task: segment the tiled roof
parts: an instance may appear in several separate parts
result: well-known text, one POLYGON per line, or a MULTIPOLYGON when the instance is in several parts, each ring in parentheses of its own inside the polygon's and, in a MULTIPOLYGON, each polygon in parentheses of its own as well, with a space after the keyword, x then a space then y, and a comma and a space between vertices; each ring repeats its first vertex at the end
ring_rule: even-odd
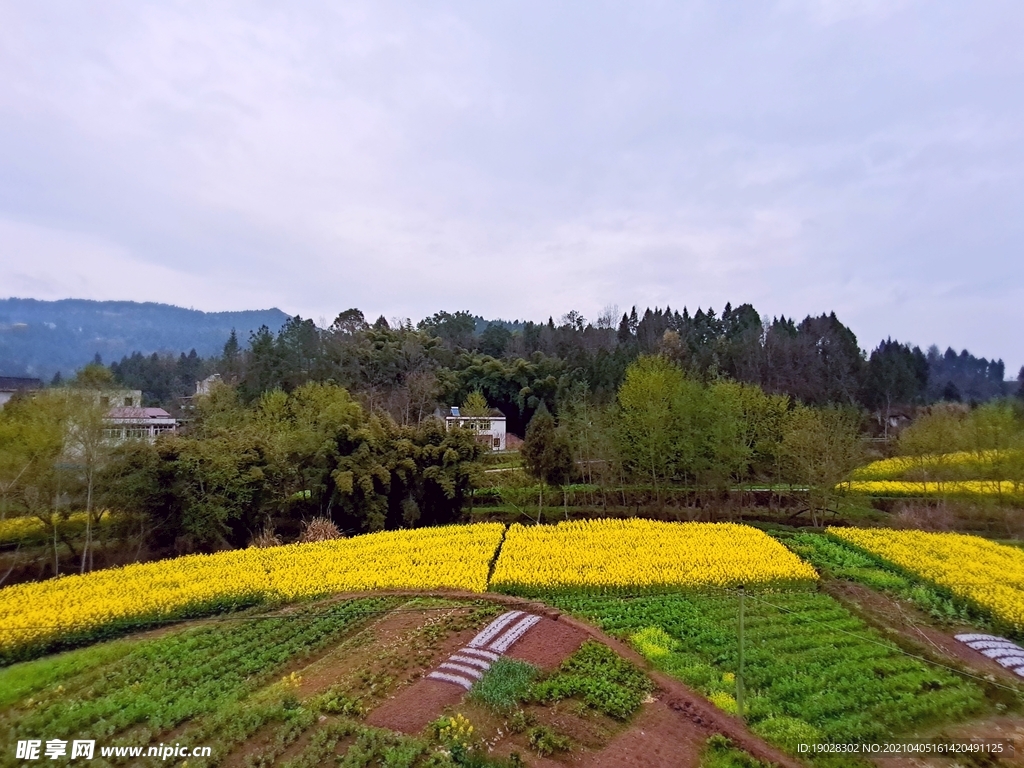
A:
POLYGON ((167 419, 173 417, 167 411, 161 408, 118 407, 108 410, 108 418, 127 419, 167 419))

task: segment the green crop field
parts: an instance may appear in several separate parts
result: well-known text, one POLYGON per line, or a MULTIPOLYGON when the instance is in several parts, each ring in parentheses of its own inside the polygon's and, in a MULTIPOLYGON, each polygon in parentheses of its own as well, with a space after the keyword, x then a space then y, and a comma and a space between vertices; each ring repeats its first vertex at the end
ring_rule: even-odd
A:
MULTIPOLYGON (((782 592, 745 598, 745 675, 746 715, 753 731, 792 753, 799 742, 873 740, 911 733, 927 726, 951 722, 983 708, 983 693, 979 687, 950 673, 905 656, 830 597, 816 592, 782 592)), ((721 707, 735 711, 738 664, 738 597, 733 593, 683 594, 623 598, 601 596, 553 597, 555 604, 628 639, 658 668, 697 688, 721 707)))

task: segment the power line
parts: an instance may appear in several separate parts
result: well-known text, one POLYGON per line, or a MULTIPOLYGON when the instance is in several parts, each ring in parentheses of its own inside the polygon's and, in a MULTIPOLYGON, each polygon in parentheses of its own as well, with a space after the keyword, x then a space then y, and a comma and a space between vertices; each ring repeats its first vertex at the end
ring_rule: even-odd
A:
MULTIPOLYGON (((805 616, 794 610, 775 604, 756 596, 754 592, 745 589, 745 596, 780 612, 800 617, 803 621, 827 627, 830 631, 850 636, 863 642, 883 647, 890 651, 1009 692, 1019 696, 1021 690, 905 650, 894 643, 834 627, 823 621, 805 616)), ((286 614, 264 615, 244 615, 220 614, 203 617, 187 617, 156 619, 134 628, 125 628, 141 632, 153 627, 182 623, 195 620, 207 624, 297 620, 311 621, 336 614, 333 610, 319 611, 302 611, 286 614)), ((672 596, 686 599, 687 591, 666 591, 634 594, 624 593, 563 595, 580 601, 637 600, 672 596)), ((441 606, 403 606, 357 611, 359 617, 381 616, 396 613, 411 613, 440 612, 456 610, 466 606, 456 604, 441 606)), ((27 630, 54 630, 67 629, 62 625, 26 625, 19 627, 0 627, 0 632, 16 633, 27 630)), ((533 598, 502 595, 504 604, 531 606, 543 601, 543 597, 533 598)), ((708 586, 697 590, 691 590, 689 594, 714 592, 732 595, 738 599, 738 588, 708 586)), ((482 593, 480 598, 463 597, 439 598, 460 600, 468 602, 492 602, 485 596, 502 593, 482 593)), ((390 595, 351 598, 351 600, 385 600, 403 597, 390 595)), ((791 590, 785 594, 821 594, 815 590, 791 590)), ((543 605, 565 612, 558 605, 543 605)))

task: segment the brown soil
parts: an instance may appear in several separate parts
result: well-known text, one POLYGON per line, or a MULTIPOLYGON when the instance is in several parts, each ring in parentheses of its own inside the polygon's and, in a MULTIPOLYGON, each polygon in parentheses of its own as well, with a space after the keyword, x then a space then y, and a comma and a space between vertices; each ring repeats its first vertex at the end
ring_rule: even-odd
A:
POLYGON ((992 765, 1018 767, 1024 766, 1024 720, 1019 716, 1008 715, 992 717, 968 722, 953 727, 947 726, 938 732, 927 734, 928 737, 940 736, 945 739, 953 740, 960 739, 1009 739, 1013 740, 1016 748, 1013 756, 1000 756, 997 762, 988 762, 983 759, 931 757, 927 758, 901 757, 876 758, 874 762, 881 768, 956 768, 966 765, 992 765))
POLYGON ((978 632, 976 628, 964 625, 944 631, 934 628, 929 617, 911 604, 877 592, 859 584, 837 580, 830 580, 823 583, 825 591, 838 600, 869 624, 898 641, 911 644, 913 650, 934 661, 964 668, 991 681, 1010 682, 1021 688, 1022 678, 975 650, 955 639, 954 634, 978 632))
POLYGON ((506 655, 512 658, 528 662, 546 671, 550 671, 558 667, 561 662, 576 651, 587 638, 587 634, 561 621, 557 621, 544 617, 521 638, 509 651, 506 655))
POLYGON ((644 705, 634 718, 629 728, 617 736, 602 750, 595 754, 584 756, 579 765, 589 768, 690 768, 698 765, 700 753, 708 734, 688 720, 681 717, 662 701, 657 700, 644 705))
POLYGON ((319 693, 351 676, 358 668, 366 663, 365 653, 353 653, 371 646, 378 653, 395 644, 400 643, 410 634, 421 627, 432 614, 428 612, 398 610, 390 612, 352 636, 351 642, 343 642, 325 654, 322 663, 308 665, 303 672, 303 680, 297 694, 300 699, 319 693))
POLYGON ((461 701, 467 691, 459 686, 444 682, 421 677, 422 672, 434 667, 471 640, 482 627, 475 627, 447 635, 430 655, 425 664, 421 664, 410 685, 403 687, 369 714, 367 722, 371 725, 410 734, 419 733, 426 725, 439 717, 445 708, 461 701))
MULTIPOLYGON (((299 699, 306 699, 335 686, 349 695, 371 705, 393 687, 405 685, 419 677, 425 669, 434 666, 450 653, 451 632, 439 640, 433 639, 440 628, 450 625, 461 628, 477 607, 472 605, 454 605, 444 611, 433 608, 422 610, 403 605, 362 627, 323 654, 319 654, 313 659, 297 660, 287 668, 302 675, 302 682, 296 693, 299 699)), ((269 740, 273 739, 280 724, 275 722, 234 750, 225 763, 231 768, 241 768, 249 757, 264 751, 269 740)), ((315 725, 300 736, 275 762, 279 762, 302 752, 319 726, 315 725)), ((455 633, 460 637, 472 636, 475 628, 455 633)), ((335 720, 333 716, 326 716, 321 722, 335 720)))
POLYGON ((366 721, 369 725, 381 727, 411 735, 418 734, 431 722, 440 717, 446 707, 452 706, 461 701, 466 692, 459 686, 444 682, 425 678, 421 678, 372 711, 366 721))

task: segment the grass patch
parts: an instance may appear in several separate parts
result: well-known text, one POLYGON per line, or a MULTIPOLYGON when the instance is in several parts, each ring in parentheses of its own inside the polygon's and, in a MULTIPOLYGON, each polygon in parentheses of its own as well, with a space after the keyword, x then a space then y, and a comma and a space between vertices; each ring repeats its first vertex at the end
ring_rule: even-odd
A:
POLYGON ((558 670, 546 679, 534 684, 530 692, 530 697, 537 701, 549 703, 569 698, 578 698, 590 708, 619 720, 628 720, 655 686, 640 670, 605 646, 592 640, 587 640, 576 653, 564 661, 558 670))
POLYGON ((481 702, 501 712, 506 712, 511 710, 526 697, 538 672, 537 668, 526 662, 505 657, 501 657, 487 670, 482 679, 476 682, 470 694, 471 698, 481 702))

